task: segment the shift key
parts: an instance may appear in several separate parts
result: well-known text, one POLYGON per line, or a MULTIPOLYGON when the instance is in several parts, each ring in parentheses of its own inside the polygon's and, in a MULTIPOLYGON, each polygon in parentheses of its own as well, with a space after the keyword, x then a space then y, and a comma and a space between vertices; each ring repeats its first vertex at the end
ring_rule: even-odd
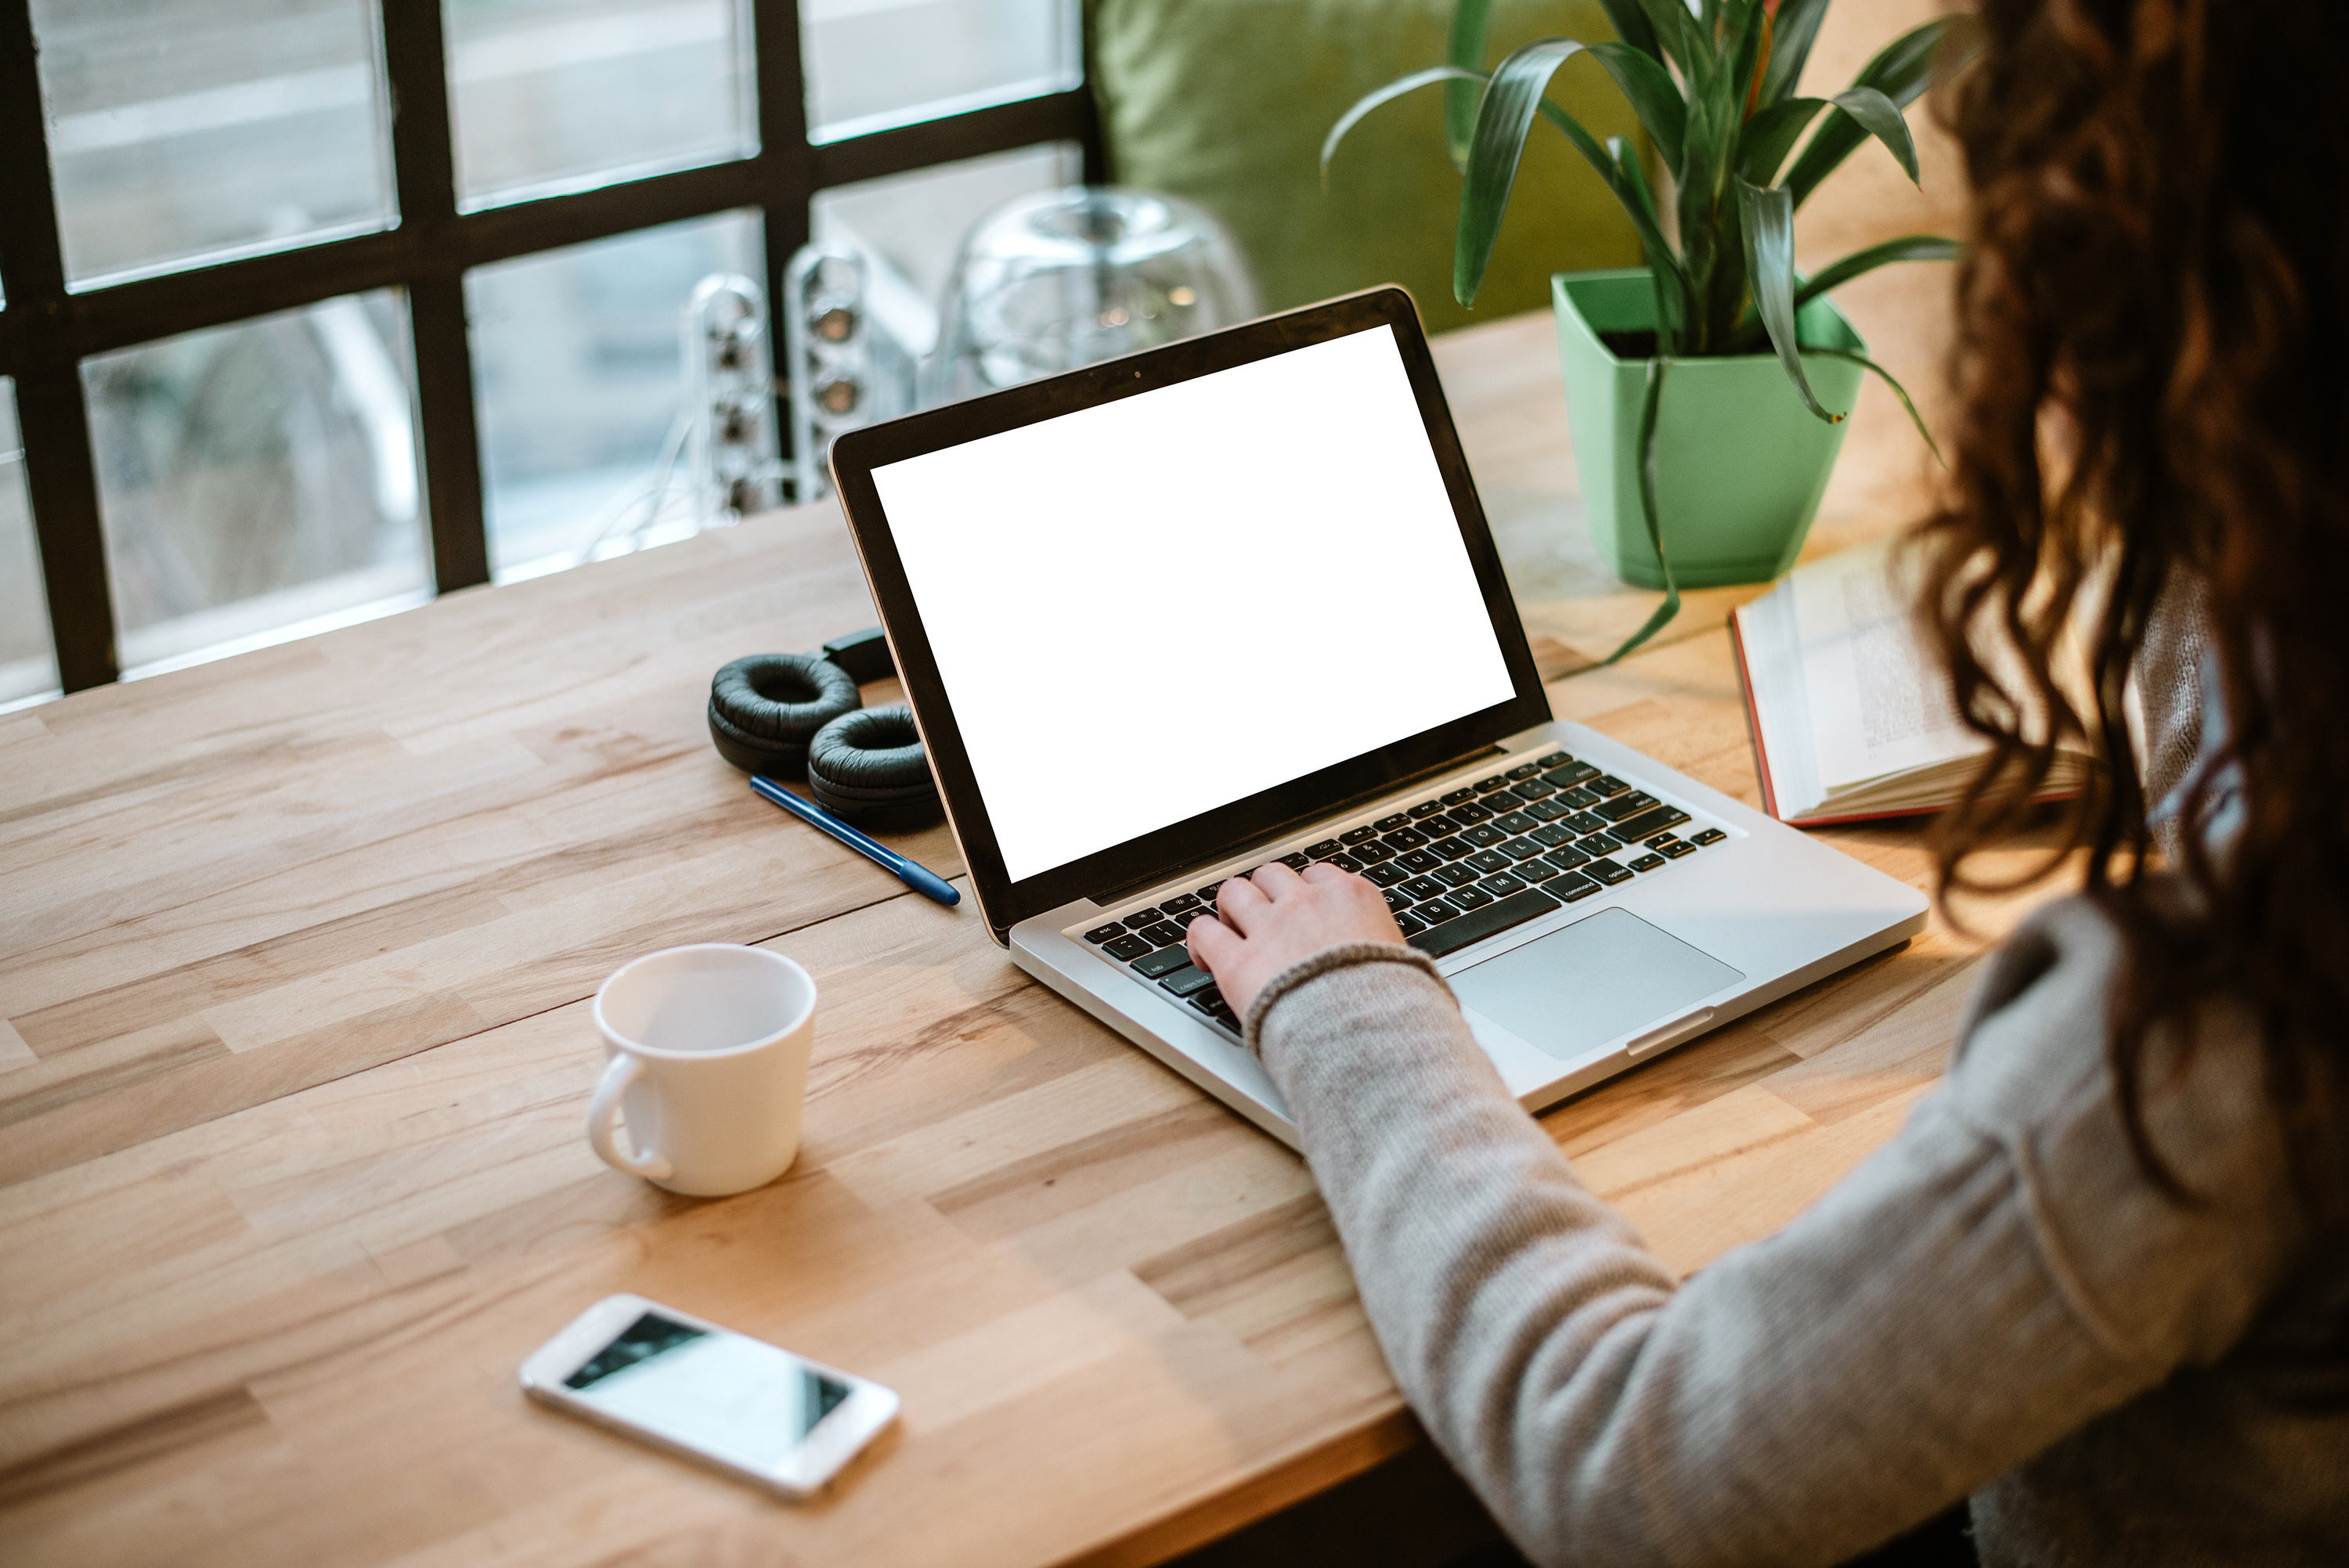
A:
POLYGON ((1537 889, 1530 889, 1499 900, 1487 906, 1408 938, 1410 944, 1437 958, 1562 907, 1561 902, 1537 889))

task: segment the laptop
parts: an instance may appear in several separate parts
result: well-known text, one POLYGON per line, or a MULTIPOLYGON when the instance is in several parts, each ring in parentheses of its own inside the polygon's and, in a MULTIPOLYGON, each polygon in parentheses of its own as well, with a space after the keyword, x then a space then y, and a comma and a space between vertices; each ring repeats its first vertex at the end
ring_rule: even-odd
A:
POLYGON ((1928 907, 1920 892, 1588 727, 1553 719, 1410 296, 1394 287, 1368 291, 844 434, 832 448, 832 470, 988 934, 1025 972, 1292 1147, 1294 1124, 1211 977, 1188 964, 1183 928, 1207 911, 1219 882, 1274 861, 1353 870, 1381 887, 1408 941, 1434 957, 1510 1091, 1537 1111, 1919 932, 1928 907))

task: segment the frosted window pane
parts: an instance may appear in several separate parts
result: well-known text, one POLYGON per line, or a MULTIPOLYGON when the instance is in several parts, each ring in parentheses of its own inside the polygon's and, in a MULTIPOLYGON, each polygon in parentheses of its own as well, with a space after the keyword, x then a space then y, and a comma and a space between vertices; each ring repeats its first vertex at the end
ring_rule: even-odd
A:
POLYGON ((233 254, 275 249, 389 225, 395 214, 378 14, 373 0, 32 0, 39 68, 68 281, 76 284, 233 254))
POLYGON ((824 141, 1072 88, 1081 80, 1076 0, 802 0, 802 32, 811 139, 824 141))
POLYGON ((59 688, 37 541, 30 508, 16 409, 14 382, 0 377, 0 706, 55 693, 59 688))

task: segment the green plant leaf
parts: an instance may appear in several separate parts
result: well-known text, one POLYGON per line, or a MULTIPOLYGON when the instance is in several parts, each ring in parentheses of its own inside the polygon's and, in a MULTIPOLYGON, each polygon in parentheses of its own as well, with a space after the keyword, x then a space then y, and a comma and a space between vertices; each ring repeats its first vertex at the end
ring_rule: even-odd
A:
MULTIPOLYGON (((1924 24, 1894 40, 1868 63, 1853 82, 1854 88, 1872 88, 1902 108, 1921 94, 1930 80, 1935 52, 1948 26, 1945 19, 1924 24)), ((1797 206, 1867 139, 1868 129, 1840 107, 1823 120, 1783 182, 1797 206)))
POLYGON ((1820 111, 1828 107, 1827 100, 1806 98, 1785 100, 1762 108, 1742 129, 1737 170, 1745 178, 1759 185, 1770 185, 1801 132, 1820 111))
POLYGON ((1899 400, 1937 461, 1946 468, 1946 460, 1929 429, 1925 425, 1909 396, 1899 381, 1884 367, 1857 352, 1833 347, 1814 347, 1809 352, 1854 363, 1881 378, 1899 400))
POLYGON ((1388 102, 1424 87, 1464 78, 1480 85, 1486 79, 1483 74, 1442 65, 1417 72, 1387 83, 1361 98, 1341 116, 1326 137, 1320 151, 1319 169, 1325 182, 1337 149, 1349 131, 1371 112, 1388 102))
POLYGON ((1795 281, 1792 199, 1785 187, 1764 189, 1740 178, 1737 191, 1743 219, 1747 268, 1754 302, 1783 366, 1809 411, 1826 423, 1839 423, 1846 416, 1828 413, 1819 403, 1810 385, 1802 360, 1793 302, 1795 281))
MULTIPOLYGON (((1652 276, 1660 291, 1668 288, 1676 305, 1667 319, 1684 323, 1690 301, 1687 275, 1655 219, 1653 202, 1642 178, 1636 185, 1627 182, 1623 170, 1577 120, 1545 98, 1539 104, 1539 113, 1559 129, 1606 182, 1633 223, 1648 257, 1652 276)), ((1461 254, 1455 248, 1455 270, 1461 254)))
POLYGON ((1733 64, 1723 84, 1731 90, 1736 109, 1735 123, 1742 123, 1745 118, 1745 108, 1756 88, 1754 78, 1760 65, 1760 49, 1764 30, 1761 23, 1764 15, 1762 0, 1732 0, 1725 13, 1724 42, 1733 39, 1733 64))
POLYGON ((1837 95, 1832 101, 1888 148, 1914 183, 1920 183, 1914 140, 1899 108, 1879 90, 1869 87, 1855 87, 1837 95))
POLYGON ((1601 42, 1588 46, 1630 103, 1669 169, 1681 167, 1687 110, 1679 88, 1668 70, 1650 55, 1622 42, 1601 42))
POLYGON ((1764 107, 1786 101, 1795 90, 1830 0, 1784 0, 1774 19, 1771 56, 1764 72, 1762 97, 1764 107))
MULTIPOLYGON (((1813 299, 1879 266, 1900 262, 1948 261, 1956 259, 1963 253, 1961 243, 1943 237, 1920 234, 1899 237, 1847 255, 1803 283, 1795 291, 1792 303, 1796 312, 1813 299)), ((1749 318, 1731 342, 1729 353, 1756 352, 1764 339, 1764 330, 1758 318, 1749 318)))
POLYGON ((1662 533, 1657 499, 1656 439, 1661 393, 1670 360, 1661 354, 1649 360, 1637 443, 1639 470, 1637 477, 1644 524, 1665 581, 1665 599, 1645 623, 1601 662, 1611 665, 1647 642, 1679 613, 1682 600, 1662 533))
MULTIPOLYGON (((1525 142, 1550 77, 1565 61, 1586 46, 1568 37, 1531 42, 1510 54, 1492 74, 1478 108, 1460 205, 1455 249, 1454 294, 1463 307, 1471 305, 1486 269, 1522 158, 1525 142)), ((1584 153, 1613 185, 1613 170, 1603 150, 1591 142, 1584 153)))
POLYGON ((1599 0, 1619 39, 1662 63, 1663 55, 1654 30, 1637 0, 1599 0))
POLYGON ((1702 31, 1682 0, 1638 0, 1665 54, 1692 83, 1699 73, 1711 66, 1713 53, 1708 34, 1702 31))
MULTIPOLYGON (((1485 69, 1489 28, 1491 0, 1456 0, 1448 39, 1447 62, 1452 67, 1475 73, 1481 81, 1485 69)), ((1444 100, 1444 118, 1448 150, 1455 169, 1464 171, 1475 123, 1479 92, 1464 80, 1454 78, 1446 83, 1444 100)))

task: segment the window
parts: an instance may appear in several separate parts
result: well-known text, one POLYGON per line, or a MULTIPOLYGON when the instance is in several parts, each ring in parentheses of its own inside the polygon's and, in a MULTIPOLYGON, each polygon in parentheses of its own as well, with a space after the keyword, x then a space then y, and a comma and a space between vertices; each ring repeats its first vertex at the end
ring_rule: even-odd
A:
POLYGON ((812 232, 855 238, 884 262, 910 341, 960 227, 995 199, 1101 172, 1072 0, 0 0, 0 706, 166 668, 399 608, 447 590, 544 572, 678 532, 658 470, 682 403, 678 325, 688 292, 709 273, 744 273, 778 299, 782 270, 812 232))

